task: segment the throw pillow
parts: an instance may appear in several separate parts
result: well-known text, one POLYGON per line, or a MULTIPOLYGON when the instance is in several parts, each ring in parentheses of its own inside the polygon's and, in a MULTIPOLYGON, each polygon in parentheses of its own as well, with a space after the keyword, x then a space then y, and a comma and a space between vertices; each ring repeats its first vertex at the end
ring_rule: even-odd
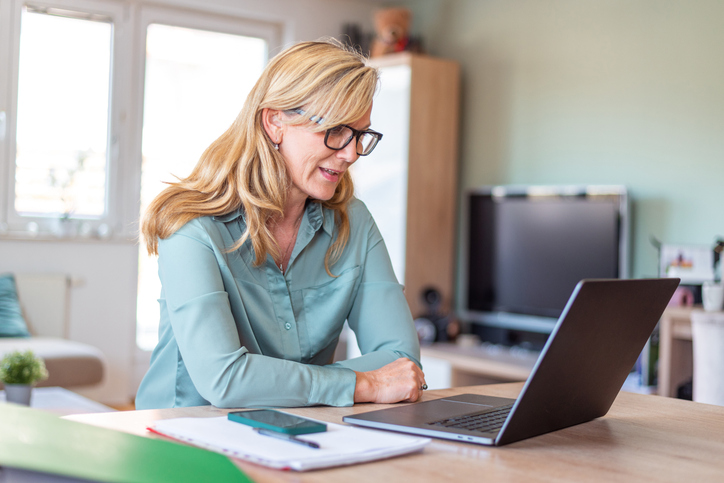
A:
POLYGON ((30 337, 25 320, 24 320, 18 299, 15 280, 13 274, 2 274, 0 277, 0 337, 30 337))

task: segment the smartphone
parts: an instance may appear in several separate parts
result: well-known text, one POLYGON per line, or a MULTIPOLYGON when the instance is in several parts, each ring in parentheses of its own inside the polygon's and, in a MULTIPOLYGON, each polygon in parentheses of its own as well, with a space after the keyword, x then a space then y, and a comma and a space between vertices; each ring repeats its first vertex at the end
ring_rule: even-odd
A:
POLYGON ((308 419, 274 410, 264 409, 259 410, 245 410, 232 412, 228 414, 228 419, 237 422, 254 427, 261 428, 281 433, 294 435, 324 432, 327 428, 326 424, 308 419))

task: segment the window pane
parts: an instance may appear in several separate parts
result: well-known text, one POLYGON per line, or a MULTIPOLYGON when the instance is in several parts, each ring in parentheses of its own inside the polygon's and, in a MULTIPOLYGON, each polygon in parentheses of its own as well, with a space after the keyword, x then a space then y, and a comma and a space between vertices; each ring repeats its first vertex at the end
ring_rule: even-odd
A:
POLYGON ((21 21, 15 185, 15 210, 22 215, 45 215, 100 218, 105 212, 112 23, 63 17, 23 10, 21 21))
MULTIPOLYGON (((142 213, 154 197, 166 186, 163 182, 185 177, 189 174, 205 149, 229 127, 240 110, 246 97, 264 68, 267 57, 267 44, 263 39, 155 24, 150 24, 147 30, 146 59, 142 153, 142 190, 141 195, 142 213)), ((137 318, 137 345, 143 349, 152 349, 157 342, 160 284, 157 274, 156 258, 147 256, 142 247, 139 262, 139 276, 137 318)))

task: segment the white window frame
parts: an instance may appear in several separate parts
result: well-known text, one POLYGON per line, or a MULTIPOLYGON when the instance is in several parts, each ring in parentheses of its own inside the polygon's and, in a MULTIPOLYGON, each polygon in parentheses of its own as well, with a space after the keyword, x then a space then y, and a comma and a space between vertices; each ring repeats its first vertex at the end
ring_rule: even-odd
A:
MULTIPOLYGON (((148 26, 152 24, 160 24, 261 38, 267 41, 268 49, 267 55, 269 59, 282 47, 284 28, 283 24, 226 15, 157 6, 142 6, 139 10, 134 44, 135 48, 133 57, 135 61, 134 70, 137 74, 134 78, 133 88, 135 92, 143 93, 145 85, 146 39, 148 26)), ((129 188, 130 196, 126 197, 127 226, 131 227, 138 234, 138 217, 140 213, 140 202, 142 163, 142 135, 144 96, 140 95, 135 98, 133 125, 138 127, 131 134, 132 151, 137 154, 134 162, 125 164, 123 175, 128 179, 134 180, 135 184, 129 188)), ((140 348, 136 343, 136 331, 134 330, 134 387, 138 387, 149 366, 152 351, 140 348)), ((241 110, 241 104, 237 108, 241 110)))
POLYGON ((9 38, 0 39, 0 44, 8 45, 10 51, 1 53, 10 68, 6 70, 5 78, 0 80, 0 92, 5 92, 8 96, 0 96, 0 111, 5 112, 5 123, 4 136, 0 131, 0 185, 4 194, 0 198, 0 235, 15 238, 56 238, 58 217, 51 215, 19 215, 14 207, 15 195, 16 145, 21 12, 26 5, 98 15, 109 18, 112 22, 111 59, 106 180, 105 211, 100 217, 77 219, 71 217, 67 222, 70 233, 77 233, 82 222, 90 229, 84 236, 102 238, 110 238, 120 231, 118 224, 119 214, 118 194, 122 191, 123 180, 118 175, 118 167, 124 151, 121 144, 122 130, 128 126, 123 123, 129 101, 127 92, 118 86, 129 85, 128 70, 123 65, 131 46, 121 40, 128 35, 129 28, 127 7, 120 3, 97 0, 10 0, 4 12, 7 17, 0 19, 0 25, 7 26, 9 38), (38 230, 28 230, 32 223, 38 230))
POLYGON ((184 2, 185 8, 147 3, 143 0, 1 0, 0 5, 0 66, 9 66, 0 70, 0 239, 58 239, 57 226, 58 218, 53 216, 21 216, 15 210, 15 166, 18 80, 21 12, 25 5, 91 13, 108 17, 113 21, 109 110, 108 158, 106 169, 106 211, 102 217, 95 219, 70 219, 67 234, 63 239, 80 240, 84 238, 135 243, 138 236, 138 220, 140 208, 143 108, 145 77, 145 52, 147 27, 153 23, 263 38, 269 45, 269 58, 281 48, 290 27, 283 22, 247 17, 237 8, 206 5, 203 0, 198 0, 198 11, 193 1, 184 2), (82 222, 90 225, 90 233, 81 234, 79 228, 82 222), (35 223, 38 231, 28 230, 29 223, 35 223), (208 11, 209 7, 215 9, 216 13, 208 11))
MULTIPOLYGON (((159 24, 260 38, 266 41, 269 49, 267 53, 269 59, 282 43, 283 25, 279 23, 249 19, 243 17, 152 5, 140 6, 136 23, 135 48, 133 58, 135 62, 133 71, 137 73, 133 81, 134 92, 143 93, 145 84, 146 46, 147 27, 152 24, 159 24)), ((128 188, 130 196, 126 197, 126 211, 130 214, 125 221, 126 227, 131 227, 132 233, 137 234, 139 229, 138 220, 140 212, 142 137, 144 95, 135 96, 133 125, 139 127, 132 132, 132 151, 138 155, 133 163, 124 164, 122 175, 127 179, 134 180, 134 185, 128 188)), ((241 110, 241 104, 237 108, 241 110)))

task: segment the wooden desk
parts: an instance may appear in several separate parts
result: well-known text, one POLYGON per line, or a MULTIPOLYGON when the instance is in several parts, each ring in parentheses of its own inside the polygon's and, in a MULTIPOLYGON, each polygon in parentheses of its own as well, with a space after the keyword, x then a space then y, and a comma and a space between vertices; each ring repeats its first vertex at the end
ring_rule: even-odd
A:
MULTIPOLYGON (((371 481, 509 481, 516 482, 545 481, 597 482, 624 481, 697 481, 721 481, 724 469, 724 407, 714 406, 667 398, 621 392, 608 415, 594 421, 498 448, 435 439, 420 453, 359 465, 302 473, 276 471, 242 462, 237 463, 253 480, 263 482, 324 482, 367 483, 371 481)), ((229 411, 210 407, 137 411, 67 416, 69 419, 151 437, 145 427, 157 419, 188 416, 209 417, 224 415, 229 411)), ((522 383, 505 384, 427 391, 424 396, 425 400, 468 392, 498 396, 515 397, 522 387, 522 383)), ((384 405, 359 404, 349 408, 316 407, 291 409, 297 414, 340 424, 344 415, 378 409, 384 405)))
POLYGON ((711 319, 720 320, 724 316, 724 312, 704 312, 701 307, 687 308, 678 307, 667 309, 662 316, 659 325, 659 371, 658 394, 663 396, 676 397, 677 389, 681 384, 692 380, 693 364, 692 317, 707 320, 711 319))

